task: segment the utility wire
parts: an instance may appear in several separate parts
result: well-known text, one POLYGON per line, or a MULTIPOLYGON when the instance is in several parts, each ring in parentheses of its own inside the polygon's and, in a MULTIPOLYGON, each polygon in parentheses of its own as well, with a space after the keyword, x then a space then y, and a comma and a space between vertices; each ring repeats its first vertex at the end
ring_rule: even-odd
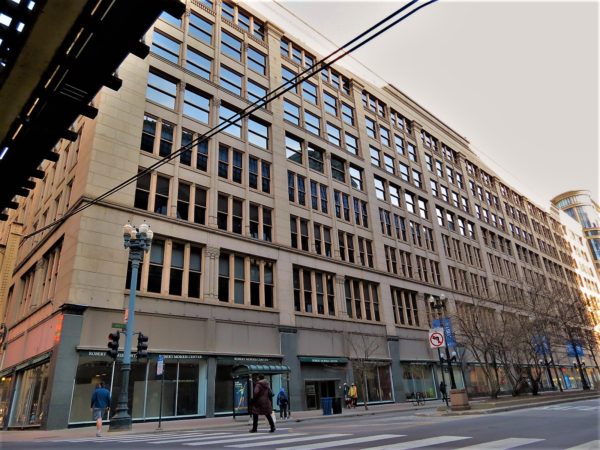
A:
POLYGON ((439 0, 431 0, 422 4, 384 26, 388 22, 415 4, 419 0, 413 0, 389 15, 319 61, 265 95, 236 114, 220 123, 208 131, 177 150, 166 156, 92 200, 66 214, 61 218, 23 237, 24 240, 63 223, 74 215, 101 201, 135 181, 140 177, 153 171, 185 152, 190 150, 196 145, 208 139, 232 125, 240 121, 297 86, 314 75, 329 67, 340 59, 358 49, 423 8, 439 0), (378 28, 379 30, 361 42, 355 43, 378 28), (332 61, 326 61, 333 57, 332 61))

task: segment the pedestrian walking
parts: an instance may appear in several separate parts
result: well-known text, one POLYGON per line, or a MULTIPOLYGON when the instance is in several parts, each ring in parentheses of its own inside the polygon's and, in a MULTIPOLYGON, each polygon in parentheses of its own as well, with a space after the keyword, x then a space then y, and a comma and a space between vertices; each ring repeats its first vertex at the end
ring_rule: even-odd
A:
POLYGON ((258 420, 259 415, 265 415, 270 425, 270 432, 275 432, 275 426, 272 415, 272 400, 273 394, 269 382, 264 379, 264 375, 258 375, 258 381, 254 386, 252 407, 253 421, 252 429, 249 431, 253 433, 257 432, 258 420))
POLYGON ((350 405, 351 400, 349 394, 349 389, 350 389, 346 382, 343 385, 343 394, 346 408, 350 408, 351 407, 351 403, 350 405))
POLYGON ((288 408, 289 404, 289 400, 287 395, 283 387, 281 387, 279 393, 278 393, 276 401, 280 411, 280 419, 285 419, 289 418, 289 410, 288 408))
POLYGON ((447 388, 445 383, 443 380, 440 382, 439 389, 442 396, 442 400, 445 402, 447 402, 447 388))
POLYGON ((107 412, 110 407, 111 399, 110 393, 108 389, 106 389, 104 382, 100 382, 96 387, 92 395, 91 400, 91 406, 93 418, 96 422, 96 436, 101 438, 102 432, 102 423, 105 412, 107 412))
POLYGON ((358 394, 356 385, 353 382, 352 384, 349 391, 349 396, 351 400, 351 402, 350 403, 352 408, 355 408, 357 404, 357 402, 358 394))

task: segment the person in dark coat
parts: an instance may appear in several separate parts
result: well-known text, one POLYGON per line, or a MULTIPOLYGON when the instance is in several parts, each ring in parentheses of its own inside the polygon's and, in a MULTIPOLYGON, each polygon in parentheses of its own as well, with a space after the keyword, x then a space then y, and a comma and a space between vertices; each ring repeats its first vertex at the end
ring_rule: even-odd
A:
POLYGON ((250 431, 252 433, 257 432, 258 420, 259 415, 265 415, 270 425, 270 432, 275 432, 275 425, 272 416, 272 400, 273 394, 271 390, 269 382, 265 380, 263 375, 259 375, 259 379, 254 386, 252 406, 253 421, 253 425, 250 431))
POLYGON ((441 381, 439 387, 440 392, 442 395, 442 401, 447 401, 447 387, 444 381, 441 381))

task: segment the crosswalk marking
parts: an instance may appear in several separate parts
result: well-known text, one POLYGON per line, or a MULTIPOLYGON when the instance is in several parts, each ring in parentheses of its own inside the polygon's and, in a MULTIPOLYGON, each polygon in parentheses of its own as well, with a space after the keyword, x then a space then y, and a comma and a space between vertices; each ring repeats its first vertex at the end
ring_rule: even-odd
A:
POLYGON ((505 439, 477 444, 472 446, 465 447, 461 447, 460 450, 505 450, 533 443, 538 442, 544 441, 546 439, 522 438, 509 438, 505 439))
POLYGON ((279 439, 274 441, 243 444, 231 445, 226 447, 241 448, 257 447, 261 446, 270 445, 284 444, 305 441, 320 439, 326 439, 347 436, 351 434, 328 434, 326 435, 321 435, 309 436, 293 438, 287 438, 279 439))
POLYGON ((191 433, 177 433, 159 434, 155 434, 151 436, 145 437, 140 437, 132 436, 127 439, 119 438, 111 438, 111 441, 119 442, 138 441, 142 441, 149 442, 163 440, 167 439, 198 438, 204 436, 208 436, 224 434, 225 433, 216 433, 196 432, 191 433))
POLYGON ((388 434, 380 434, 382 435, 369 436, 330 442, 326 443, 320 443, 289 447, 278 448, 277 450, 291 449, 298 450, 309 450, 327 448, 336 447, 354 444, 394 438, 398 437, 402 437, 406 435, 388 434))
POLYGON ((231 438, 237 435, 233 433, 229 433, 222 432, 218 433, 213 433, 195 437, 175 437, 147 442, 150 444, 180 443, 191 442, 195 442, 205 440, 211 440, 216 438, 220 439, 227 438, 231 438))
POLYGON ((565 450, 597 450, 600 446, 600 440, 594 440, 586 443, 581 444, 567 449, 565 450))
MULTIPOLYGON (((197 446, 217 444, 222 444, 233 443, 241 441, 253 441, 271 439, 280 437, 271 433, 266 434, 249 436, 246 434, 242 435, 238 435, 238 437, 232 438, 226 437, 228 438, 221 439, 198 442, 191 442, 185 443, 182 445, 193 446, 197 446)), ((307 433, 290 433, 285 435, 288 437, 302 436, 307 433)))
POLYGON ((159 432, 152 433, 134 434, 125 434, 119 435, 103 434, 102 438, 94 437, 88 437, 73 439, 54 440, 51 442, 96 442, 100 440, 105 441, 126 441, 131 440, 133 441, 138 440, 158 438, 166 438, 170 436, 176 436, 180 437, 183 435, 189 436, 196 435, 205 435, 207 432, 191 431, 184 431, 180 432, 161 433, 159 432))
POLYGON ((396 444, 387 445, 365 449, 363 450, 404 450, 423 447, 457 441, 459 440, 470 439, 470 437, 458 436, 440 436, 436 437, 423 439, 404 442, 396 444))

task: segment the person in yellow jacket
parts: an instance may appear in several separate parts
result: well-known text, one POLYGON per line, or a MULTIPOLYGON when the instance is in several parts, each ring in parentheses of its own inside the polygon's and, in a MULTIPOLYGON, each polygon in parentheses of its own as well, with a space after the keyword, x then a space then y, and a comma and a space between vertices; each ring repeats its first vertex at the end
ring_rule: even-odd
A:
POLYGON ((355 408, 357 403, 358 394, 356 385, 353 383, 351 386, 348 394, 351 400, 352 401, 350 403, 351 407, 355 408))

